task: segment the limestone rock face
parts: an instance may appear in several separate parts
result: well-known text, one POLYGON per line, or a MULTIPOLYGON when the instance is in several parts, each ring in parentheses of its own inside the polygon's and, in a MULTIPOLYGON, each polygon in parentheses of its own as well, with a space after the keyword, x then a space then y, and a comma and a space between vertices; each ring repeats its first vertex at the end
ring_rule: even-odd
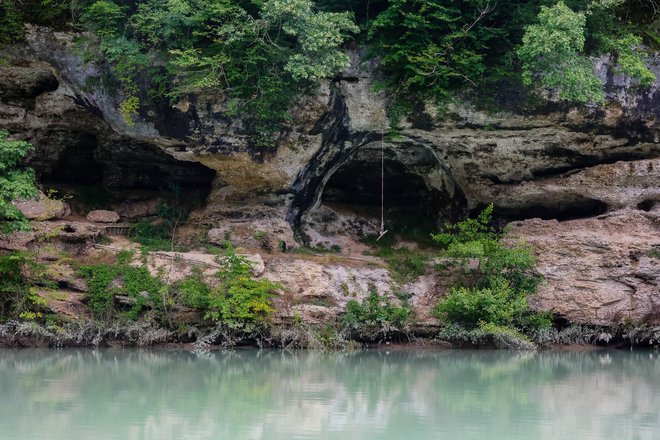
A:
POLYGON ((50 66, 46 63, 37 63, 27 66, 0 66, 0 76, 3 80, 0 84, 0 97, 6 100, 21 98, 33 98, 47 92, 58 89, 58 82, 50 66))
MULTIPOLYGON (((494 202, 499 223, 521 220, 515 228, 539 249, 540 270, 547 280, 534 304, 580 322, 602 323, 653 318, 657 289, 657 261, 647 249, 657 238, 657 213, 660 200, 660 81, 643 90, 611 69, 613 60, 598 60, 598 75, 606 82, 607 104, 570 107, 551 102, 531 107, 523 90, 498 90, 498 112, 486 111, 464 101, 442 107, 422 102, 400 125, 397 138, 384 137, 389 125, 387 96, 374 92, 374 64, 362 62, 359 52, 350 52, 353 64, 332 83, 321 84, 313 94, 299 98, 291 110, 292 118, 269 151, 255 147, 246 128, 250 121, 228 116, 225 97, 216 94, 190 95, 174 105, 162 102, 143 107, 134 127, 124 123, 118 110, 122 95, 88 85, 104 76, 101 68, 85 62, 76 50, 76 35, 33 26, 27 29, 25 46, 8 55, 0 71, 0 126, 36 146, 28 161, 41 180, 89 185, 113 192, 117 200, 133 200, 112 208, 123 218, 137 218, 155 214, 164 197, 163 190, 173 185, 196 192, 201 207, 191 214, 190 221, 209 228, 208 241, 220 244, 227 236, 240 247, 274 249, 283 241, 348 248, 356 237, 379 232, 381 185, 385 188, 385 227, 398 222, 430 230, 494 202), (381 156, 385 178, 381 181, 381 156)), ((302 296, 320 297, 323 292, 333 292, 331 304, 343 305, 341 283, 352 277, 383 286, 388 283, 378 269, 368 267, 347 276, 342 268, 331 269, 281 261, 282 268, 266 264, 273 277, 304 288, 302 296)), ((425 281, 413 288, 412 302, 422 314, 437 301, 440 281, 425 281)), ((318 316, 340 308, 325 307, 322 298, 299 303, 318 316)), ((660 79, 660 54, 649 56, 648 66, 660 79)))
POLYGON ((95 210, 89 212, 86 217, 88 221, 102 223, 114 223, 118 222, 120 218, 119 214, 113 211, 105 210, 95 210))
POLYGON ((544 276, 544 281, 537 295, 530 300, 534 308, 551 311, 573 322, 606 325, 630 322, 637 323, 646 322, 660 324, 660 211, 620 210, 593 218, 564 221, 532 219, 512 223, 511 237, 519 238, 533 246, 538 257, 538 272, 544 276))
MULTIPOLYGON (((331 260, 315 259, 306 260, 298 258, 273 257, 267 261, 264 276, 287 287, 274 299, 278 310, 278 319, 291 322, 297 315, 306 322, 318 324, 339 320, 345 312, 346 304, 351 300, 364 301, 372 287, 382 295, 390 297, 396 303, 394 284, 385 268, 357 262, 351 264, 346 261, 339 263, 331 260)), ((429 312, 446 291, 446 287, 436 275, 427 275, 400 287, 401 291, 407 292, 410 296, 409 302, 416 316, 416 324, 420 329, 438 325, 438 321, 429 312)))

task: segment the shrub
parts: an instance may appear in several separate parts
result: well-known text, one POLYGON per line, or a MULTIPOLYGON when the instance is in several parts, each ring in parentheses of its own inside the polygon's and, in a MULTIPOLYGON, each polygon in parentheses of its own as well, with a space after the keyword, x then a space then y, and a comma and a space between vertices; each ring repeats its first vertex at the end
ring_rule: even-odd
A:
POLYGON ((116 265, 89 265, 80 267, 80 272, 87 282, 87 293, 86 298, 89 306, 95 316, 100 319, 109 320, 117 313, 115 297, 119 295, 128 297, 132 304, 126 315, 129 319, 135 320, 149 302, 154 307, 163 306, 163 296, 167 289, 166 283, 158 276, 152 276, 145 266, 136 267, 131 265, 132 253, 124 252, 119 254, 116 265))
POLYGON ((168 233, 167 228, 163 225, 155 225, 148 221, 140 221, 132 226, 129 235, 131 239, 142 245, 143 252, 159 251, 162 250, 168 251, 172 250, 172 244, 171 237, 168 233))
POLYGON ((530 248, 519 245, 509 247, 501 242, 503 233, 490 226, 493 209, 492 203, 474 219, 467 218, 459 223, 445 226, 445 232, 433 235, 433 239, 444 248, 447 256, 455 258, 461 262, 468 276, 458 285, 453 287, 447 296, 440 301, 434 309, 434 315, 445 322, 456 323, 472 328, 486 324, 523 329, 550 326, 549 315, 529 311, 527 297, 536 291, 540 278, 533 270, 536 260, 530 248), (479 263, 475 269, 471 263, 475 261, 479 263))
POLYGON ((370 254, 382 258, 388 265, 392 276, 395 281, 404 282, 412 281, 425 273, 426 265, 430 258, 430 256, 424 252, 414 251, 406 247, 395 248, 393 247, 379 247, 370 254))
POLYGON ((97 318, 109 319, 112 315, 114 308, 114 293, 110 289, 110 285, 115 279, 117 275, 116 267, 99 265, 93 266, 84 266, 80 268, 80 273, 86 281, 87 287, 86 299, 89 307, 97 318))
POLYGON ((208 307, 205 317, 222 323, 229 327, 242 329, 247 331, 252 330, 267 321, 275 310, 270 300, 273 295, 282 286, 267 279, 254 279, 251 270, 251 263, 244 257, 239 256, 228 249, 222 262, 223 268, 215 275, 220 281, 219 285, 211 290, 208 297, 208 307))
POLYGON ((8 140, 9 132, 0 129, 0 220, 3 220, 0 233, 5 233, 19 229, 25 230, 29 227, 29 223, 21 211, 12 204, 13 200, 20 198, 34 198, 37 194, 34 171, 29 168, 20 167, 19 163, 32 146, 28 143, 23 141, 16 141, 8 140))
POLYGON ((399 306, 392 304, 391 300, 385 296, 379 294, 374 286, 371 286, 369 293, 366 299, 361 302, 354 300, 348 301, 347 306, 346 313, 343 318, 344 325, 352 329, 360 331, 363 333, 387 333, 393 330, 402 330, 409 319, 411 315, 411 310, 405 306, 399 306))
POLYGON ((209 302, 209 295, 211 290, 203 278, 201 271, 195 271, 195 272, 178 283, 175 288, 178 292, 180 302, 185 306, 197 309, 207 309, 209 302))
POLYGON ((0 29, 3 29, 0 33, 0 43, 12 43, 24 39, 24 18, 19 8, 19 0, 3 0, 0 4, 0 29))
POLYGON ((34 256, 26 252, 14 252, 6 255, 0 255, 0 317, 7 318, 21 318, 21 319, 41 317, 40 311, 46 303, 34 290, 33 283, 27 275, 30 272, 35 272, 39 267, 34 256))
POLYGON ((508 326, 513 324, 516 319, 522 317, 527 309, 527 302, 525 297, 517 294, 505 279, 500 278, 487 287, 475 287, 469 288, 461 286, 452 288, 450 292, 434 309, 434 314, 444 320, 473 327, 482 322, 508 326))

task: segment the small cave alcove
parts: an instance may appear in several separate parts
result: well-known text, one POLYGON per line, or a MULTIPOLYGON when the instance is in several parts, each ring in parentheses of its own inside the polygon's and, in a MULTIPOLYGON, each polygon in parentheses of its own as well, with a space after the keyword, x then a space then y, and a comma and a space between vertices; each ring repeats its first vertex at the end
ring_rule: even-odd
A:
POLYGON ((65 196, 75 213, 85 215, 88 211, 96 209, 109 209, 125 201, 142 201, 163 198, 175 187, 180 193, 180 198, 197 207, 202 206, 210 193, 216 175, 214 171, 197 162, 178 160, 155 145, 126 138, 99 136, 93 133, 71 133, 60 142, 61 147, 54 160, 37 162, 35 167, 44 190, 56 189, 59 196, 65 196))
MULTIPOLYGON (((591 198, 576 195, 572 195, 562 199, 550 200, 541 200, 521 206, 515 207, 501 207, 495 206, 494 215, 497 224, 504 225, 508 222, 533 218, 538 218, 546 220, 553 220, 563 221, 584 218, 594 217, 608 212, 608 205, 603 201, 591 198)), ((475 215, 484 207, 482 205, 478 210, 471 213, 475 215)))
POLYGON ((343 215, 357 217, 379 223, 381 210, 381 183, 384 196, 385 218, 388 228, 404 236, 419 234, 425 236, 438 228, 439 224, 456 219, 465 212, 465 199, 461 191, 453 185, 447 173, 443 171, 434 155, 425 149, 417 147, 402 147, 398 149, 390 147, 386 151, 381 180, 381 155, 380 148, 364 148, 357 152, 335 171, 325 185, 321 197, 322 204, 343 215))

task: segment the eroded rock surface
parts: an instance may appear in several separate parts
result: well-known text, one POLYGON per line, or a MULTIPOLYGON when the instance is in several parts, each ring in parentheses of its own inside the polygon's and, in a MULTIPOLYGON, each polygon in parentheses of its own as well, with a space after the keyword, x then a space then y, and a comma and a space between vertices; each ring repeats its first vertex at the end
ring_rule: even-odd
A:
POLYGON ((545 278, 537 296, 530 300, 535 309, 551 311, 573 322, 606 325, 626 323, 660 323, 660 211, 621 210, 593 218, 564 221, 533 219, 512 223, 511 236, 520 238, 533 246, 538 257, 538 270, 545 278))
MULTIPOLYGON (((32 26, 27 31, 27 43, 9 54, 0 71, 0 126, 36 146, 29 162, 43 181, 83 184, 110 191, 126 203, 112 207, 123 219, 135 219, 156 214, 171 184, 198 191, 200 206, 189 220, 210 229, 207 241, 220 244, 228 236, 244 247, 272 249, 295 241, 349 248, 357 237, 379 231, 381 183, 385 186, 386 222, 428 220, 433 228, 494 201, 500 221, 525 220, 513 229, 538 248, 540 267, 547 280, 533 304, 579 322, 604 324, 655 319, 658 290, 657 258, 647 252, 658 241, 657 208, 660 201, 660 81, 646 89, 631 88, 629 81, 611 71, 607 60, 598 63, 600 76, 607 81, 608 104, 571 108, 553 104, 530 108, 518 93, 500 93, 499 112, 483 111, 464 101, 441 109, 431 104, 420 105, 401 125, 397 138, 386 139, 388 98, 374 91, 373 64, 361 62, 358 52, 352 52, 353 65, 331 84, 322 84, 311 96, 301 97, 291 110, 293 119, 276 141, 276 148, 264 151, 253 146, 244 120, 228 117, 224 97, 212 94, 184 97, 176 104, 145 105, 135 126, 124 123, 117 108, 122 97, 88 84, 104 72, 84 62, 76 51, 75 35, 32 26), (385 180, 380 181, 381 157, 385 157, 385 180)), ((348 299, 345 290, 364 296, 370 283, 387 293, 393 286, 383 268, 276 258, 265 262, 265 274, 290 286, 288 313, 294 307, 317 321, 336 316, 348 299)), ((438 277, 424 277, 407 287, 421 322, 433 323, 429 311, 446 287, 438 277)), ((99 230, 63 222, 50 231, 62 242, 91 242, 99 230)), ((0 247, 12 249, 35 245, 35 232, 6 238, 0 247)), ((660 78, 660 55, 650 57, 649 66, 660 78)))

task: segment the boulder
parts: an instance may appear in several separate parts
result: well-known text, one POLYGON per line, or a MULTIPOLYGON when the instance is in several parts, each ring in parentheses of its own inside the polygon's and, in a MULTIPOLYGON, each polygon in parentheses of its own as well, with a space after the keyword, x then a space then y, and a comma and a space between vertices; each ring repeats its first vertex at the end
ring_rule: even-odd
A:
POLYGON ((71 213, 70 207, 64 201, 48 198, 44 193, 39 193, 38 198, 34 199, 19 199, 14 201, 13 203, 28 219, 33 220, 41 221, 64 218, 71 213))
POLYGON ((215 228, 210 229, 207 234, 207 241, 213 244, 222 246, 228 240, 235 246, 254 249, 260 248, 269 251, 277 251, 281 246, 290 247, 296 243, 290 225, 283 219, 269 218, 230 220, 222 222, 215 228))
POLYGON ((121 217, 128 219, 137 219, 157 215, 159 208, 163 203, 162 198, 156 198, 154 199, 133 201, 129 200, 123 202, 114 209, 121 217))
POLYGON ((113 211, 107 210, 95 210, 89 212, 86 217, 88 221, 102 223, 117 223, 120 218, 119 214, 113 211))

